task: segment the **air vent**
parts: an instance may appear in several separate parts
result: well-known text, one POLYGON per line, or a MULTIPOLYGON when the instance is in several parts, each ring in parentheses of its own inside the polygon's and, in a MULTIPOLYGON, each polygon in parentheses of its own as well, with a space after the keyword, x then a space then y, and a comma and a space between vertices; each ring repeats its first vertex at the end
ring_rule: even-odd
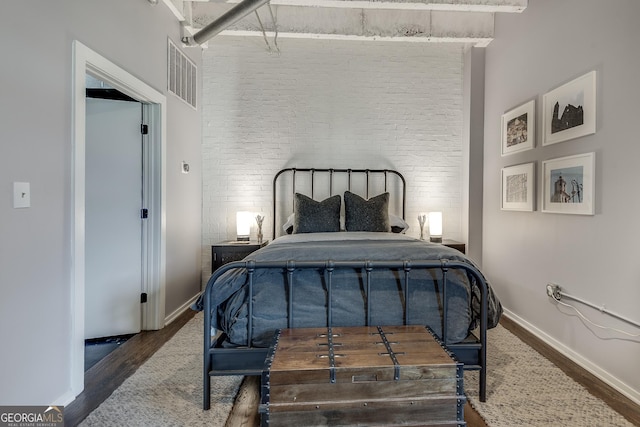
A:
POLYGON ((197 105, 197 69, 195 64, 181 52, 173 42, 169 39, 168 52, 168 90, 183 100, 195 109, 197 105))

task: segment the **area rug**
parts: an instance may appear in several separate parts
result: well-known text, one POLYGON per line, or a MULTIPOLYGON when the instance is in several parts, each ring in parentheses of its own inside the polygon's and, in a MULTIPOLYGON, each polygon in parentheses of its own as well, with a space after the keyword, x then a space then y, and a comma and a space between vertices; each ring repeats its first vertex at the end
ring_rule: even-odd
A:
MULTIPOLYGON (((554 365, 503 327, 489 329, 487 403, 478 402, 477 372, 465 372, 465 385, 470 403, 491 427, 504 427, 525 426, 530 427, 569 426, 602 427, 633 426, 629 422, 570 378, 554 365)), ((202 411, 202 338, 203 320, 202 313, 198 313, 170 340, 132 375, 106 400, 79 425, 86 427, 101 426, 224 426, 231 410, 242 381, 241 376, 213 377, 211 410, 202 411)))
POLYGON ((88 427, 97 426, 152 426, 156 427, 181 426, 224 426, 232 407, 243 377, 239 376, 213 377, 212 383, 211 409, 205 412, 202 408, 202 342, 203 320, 202 313, 198 313, 131 376, 106 400, 79 425, 88 427))
POLYGON ((483 403, 478 400, 477 372, 465 372, 465 387, 470 403, 490 427, 511 427, 518 426, 537 427, 560 426, 602 427, 633 426, 629 421, 613 410, 601 400, 593 396, 582 386, 573 380, 552 363, 499 324, 497 327, 488 331, 487 362, 487 401, 483 403))

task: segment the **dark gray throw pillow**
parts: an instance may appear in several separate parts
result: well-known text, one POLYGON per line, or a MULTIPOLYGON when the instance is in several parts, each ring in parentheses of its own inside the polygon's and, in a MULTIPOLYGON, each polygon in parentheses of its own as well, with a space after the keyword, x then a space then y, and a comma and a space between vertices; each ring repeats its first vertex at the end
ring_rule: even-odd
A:
POLYGON ((340 195, 336 195, 319 202, 296 192, 294 210, 295 215, 293 229, 293 234, 300 233, 335 232, 340 232, 340 221, 341 199, 340 195))
POLYGON ((389 200, 389 193, 386 192, 367 200, 349 191, 344 192, 345 210, 345 227, 347 231, 391 232, 388 210, 389 200))

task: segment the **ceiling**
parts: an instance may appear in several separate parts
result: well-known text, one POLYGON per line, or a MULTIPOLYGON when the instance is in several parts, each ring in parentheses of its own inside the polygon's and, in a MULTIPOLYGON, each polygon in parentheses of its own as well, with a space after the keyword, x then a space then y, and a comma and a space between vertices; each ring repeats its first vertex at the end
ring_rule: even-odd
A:
POLYGON ((173 12, 183 26, 183 42, 195 45, 193 36, 209 24, 217 20, 232 8, 245 6, 250 3, 262 4, 234 17, 233 22, 226 21, 211 35, 207 33, 206 40, 198 41, 206 47, 206 41, 212 37, 232 35, 250 37, 332 39, 435 43, 459 43, 481 47, 487 46, 494 37, 494 18, 496 13, 521 13, 527 6, 528 0, 273 0, 269 2, 250 0, 162 0, 173 12))

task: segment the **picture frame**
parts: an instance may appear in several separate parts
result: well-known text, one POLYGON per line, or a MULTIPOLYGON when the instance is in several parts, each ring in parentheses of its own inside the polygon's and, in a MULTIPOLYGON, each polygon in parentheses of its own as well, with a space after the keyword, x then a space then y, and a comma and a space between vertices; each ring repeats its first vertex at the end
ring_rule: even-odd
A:
POLYGON ((581 154, 547 160, 542 163, 542 185, 543 189, 542 212, 551 213, 591 215, 595 215, 595 152, 581 154))
POLYGON ((531 162, 502 168, 502 199, 501 210, 524 211, 533 211, 535 207, 535 163, 531 162))
POLYGON ((592 71, 543 95, 543 146, 549 145, 591 134, 596 133, 596 71, 592 71))
POLYGON ((517 107, 502 115, 501 122, 501 133, 502 137, 501 152, 502 156, 533 149, 535 145, 535 130, 536 126, 535 119, 535 99, 517 107))

